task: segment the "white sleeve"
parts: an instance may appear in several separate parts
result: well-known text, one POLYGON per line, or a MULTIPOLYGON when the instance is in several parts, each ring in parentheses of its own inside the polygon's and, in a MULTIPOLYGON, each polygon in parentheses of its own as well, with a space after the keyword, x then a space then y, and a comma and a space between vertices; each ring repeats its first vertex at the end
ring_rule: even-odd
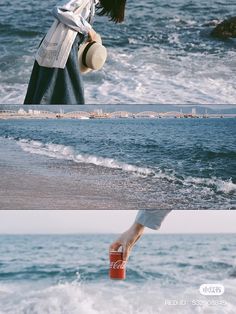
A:
POLYGON ((81 14, 74 14, 73 11, 69 10, 64 6, 55 6, 52 11, 52 15, 60 22, 66 25, 76 31, 84 35, 87 35, 89 31, 92 27, 81 14))
POLYGON ((144 226, 152 229, 157 230, 159 229, 163 221, 168 214, 171 210, 160 210, 162 209, 154 210, 149 210, 145 209, 147 210, 139 210, 139 211, 136 217, 135 222, 140 224, 144 226))

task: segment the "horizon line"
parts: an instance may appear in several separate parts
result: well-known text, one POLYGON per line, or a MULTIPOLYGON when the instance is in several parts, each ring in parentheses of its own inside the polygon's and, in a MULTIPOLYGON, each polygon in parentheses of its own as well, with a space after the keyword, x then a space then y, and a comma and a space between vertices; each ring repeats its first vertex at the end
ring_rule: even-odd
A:
MULTIPOLYGON (((116 235, 121 233, 119 232, 115 232, 117 233, 111 232, 103 232, 105 233, 99 232, 86 232, 66 233, 60 233, 54 232, 56 233, 0 233, 0 236, 4 236, 9 235, 17 236, 44 235, 48 236, 53 235, 116 235)), ((143 235, 201 235, 218 235, 223 234, 225 235, 236 234, 236 232, 172 232, 174 233, 168 232, 163 232, 153 231, 153 233, 147 233, 143 235)))

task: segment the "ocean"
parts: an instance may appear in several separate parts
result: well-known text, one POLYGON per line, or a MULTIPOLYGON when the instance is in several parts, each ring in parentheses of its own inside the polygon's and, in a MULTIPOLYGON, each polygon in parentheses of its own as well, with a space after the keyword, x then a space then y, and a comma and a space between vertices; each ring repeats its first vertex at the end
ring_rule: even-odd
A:
POLYGON ((236 310, 236 290, 235 286, 236 274, 235 258, 236 240, 235 235, 218 234, 200 235, 195 234, 155 235, 145 235, 134 248, 127 265, 127 279, 123 281, 111 281, 108 276, 109 265, 108 258, 108 246, 117 236, 113 234, 80 234, 76 235, 0 235, 0 314, 108 314, 112 313, 147 314, 169 313, 186 314, 195 313, 234 314, 236 310), (226 292, 220 296, 202 296, 199 292, 199 286, 205 283, 223 284, 226 292), (173 306, 168 303, 176 301, 180 304, 173 306))
MULTIPOLYGON (((109 22, 107 18, 96 16, 94 27, 102 36, 104 44, 108 50, 108 59, 103 69, 96 73, 92 73, 84 76, 86 104, 126 104, 175 103, 230 104, 236 102, 236 84, 234 79, 236 54, 235 45, 235 39, 219 40, 211 38, 210 33, 214 26, 221 21, 236 14, 236 4, 234 0, 190 1, 182 0, 158 1, 154 0, 142 1, 129 0, 127 4, 125 23, 118 25, 109 22)), ((33 63, 36 50, 41 40, 53 21, 50 11, 57 2, 56 0, 36 2, 32 0, 1 1, 0 8, 0 102, 8 104, 19 104, 23 102, 33 63)))
MULTIPOLYGON (((78 120, 64 119, 58 120, 0 120, 0 135, 2 178, 9 177, 13 166, 16 171, 16 178, 1 190, 1 198, 13 197, 15 192, 11 192, 11 187, 16 186, 16 192, 25 189, 20 183, 26 174, 33 174, 32 184, 28 182, 28 186, 32 186, 32 191, 37 192, 45 183, 40 184, 33 189, 33 184, 44 175, 48 181, 54 180, 54 186, 50 188, 50 195, 60 194, 60 188, 69 189, 68 198, 73 198, 80 194, 78 187, 89 187, 89 192, 84 201, 83 210, 90 201, 94 200, 89 209, 96 209, 97 204, 102 203, 102 209, 153 209, 157 208, 168 209, 236 209, 236 149, 235 140, 236 136, 235 119, 122 119, 78 120)), ((41 201, 46 198, 41 196, 41 201)))

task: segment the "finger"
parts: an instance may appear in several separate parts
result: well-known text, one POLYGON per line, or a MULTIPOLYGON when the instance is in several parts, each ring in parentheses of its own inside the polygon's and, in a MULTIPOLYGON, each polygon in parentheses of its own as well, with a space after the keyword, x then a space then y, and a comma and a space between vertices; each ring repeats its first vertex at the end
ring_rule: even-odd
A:
POLYGON ((109 248, 109 251, 119 251, 117 250, 121 247, 121 243, 119 242, 115 242, 111 244, 109 248))
POLYGON ((127 261, 129 257, 130 251, 131 248, 127 247, 129 246, 123 246, 122 249, 123 249, 123 253, 122 256, 124 261, 127 261))

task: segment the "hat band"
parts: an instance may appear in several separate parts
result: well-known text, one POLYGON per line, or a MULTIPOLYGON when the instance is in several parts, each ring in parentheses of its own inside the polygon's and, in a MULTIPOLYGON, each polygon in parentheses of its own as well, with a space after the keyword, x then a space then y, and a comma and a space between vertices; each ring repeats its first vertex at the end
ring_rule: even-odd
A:
POLYGON ((85 48, 82 55, 82 64, 86 67, 88 67, 86 61, 86 56, 88 51, 92 45, 96 43, 96 41, 91 41, 93 42, 88 43, 85 48))

